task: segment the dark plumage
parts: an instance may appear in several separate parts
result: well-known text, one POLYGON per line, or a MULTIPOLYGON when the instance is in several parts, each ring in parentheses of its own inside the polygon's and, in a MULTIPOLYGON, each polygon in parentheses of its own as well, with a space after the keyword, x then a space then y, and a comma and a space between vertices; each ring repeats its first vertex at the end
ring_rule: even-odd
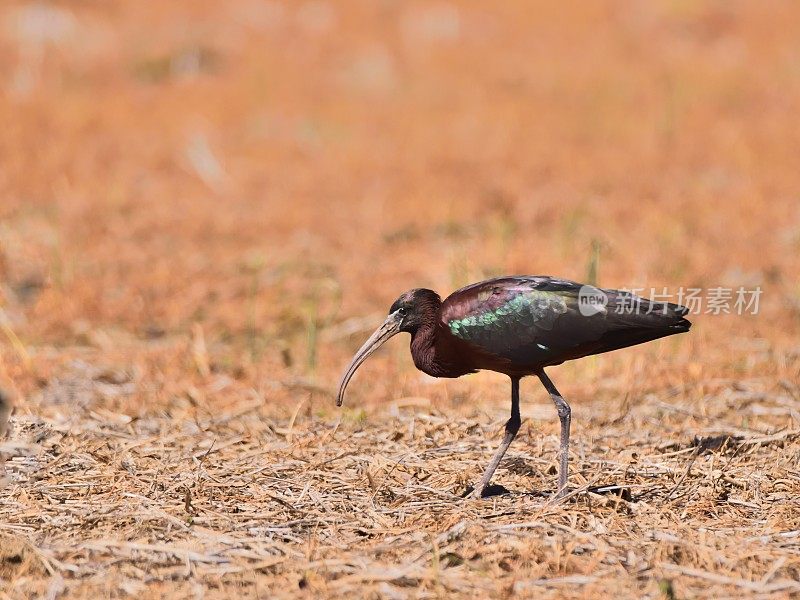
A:
POLYGON ((436 377, 457 377, 480 370, 491 370, 509 375, 512 382, 512 414, 506 426, 506 435, 480 482, 474 489, 475 496, 482 494, 505 451, 519 429, 519 379, 528 375, 537 375, 554 400, 561 422, 561 464, 558 494, 563 495, 566 487, 570 413, 569 406, 544 372, 544 368, 585 356, 602 353, 687 331, 692 324, 684 318, 688 309, 675 304, 651 302, 628 292, 586 286, 567 280, 544 276, 519 276, 491 279, 465 287, 453 293, 442 302, 437 293, 427 289, 415 289, 401 295, 392 306, 385 322, 358 351, 344 374, 336 403, 341 404, 346 386, 358 366, 387 339, 402 331, 411 333, 411 352, 415 365, 422 371, 436 377))

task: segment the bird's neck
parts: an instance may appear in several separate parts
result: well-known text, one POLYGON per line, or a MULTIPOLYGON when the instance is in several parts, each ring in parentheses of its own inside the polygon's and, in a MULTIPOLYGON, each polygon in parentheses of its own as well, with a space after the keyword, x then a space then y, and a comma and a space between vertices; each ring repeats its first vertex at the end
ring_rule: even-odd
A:
POLYGON ((440 305, 412 334, 411 345, 411 353, 416 367, 427 374, 436 377, 456 377, 472 371, 461 361, 451 335, 439 318, 440 305))

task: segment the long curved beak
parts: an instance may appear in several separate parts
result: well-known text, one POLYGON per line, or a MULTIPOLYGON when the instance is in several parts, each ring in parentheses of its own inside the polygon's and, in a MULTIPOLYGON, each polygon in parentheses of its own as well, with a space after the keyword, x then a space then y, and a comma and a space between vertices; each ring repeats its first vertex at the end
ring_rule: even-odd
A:
POLYGON ((385 342, 396 334, 400 332, 402 319, 397 311, 390 314, 384 322, 370 337, 357 352, 348 366, 342 378, 340 383, 336 402, 337 406, 341 406, 343 402, 345 390, 350 380, 360 365, 385 342))

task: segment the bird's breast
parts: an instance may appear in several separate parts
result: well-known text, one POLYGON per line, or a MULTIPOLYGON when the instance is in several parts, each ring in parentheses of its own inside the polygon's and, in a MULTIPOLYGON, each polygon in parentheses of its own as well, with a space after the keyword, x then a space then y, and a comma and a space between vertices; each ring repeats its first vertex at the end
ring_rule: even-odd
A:
POLYGON ((469 373, 475 372, 478 368, 474 366, 470 356, 460 352, 446 331, 438 331, 434 332, 422 332, 412 337, 411 346, 411 353, 415 366, 421 371, 434 377, 454 378, 469 373))

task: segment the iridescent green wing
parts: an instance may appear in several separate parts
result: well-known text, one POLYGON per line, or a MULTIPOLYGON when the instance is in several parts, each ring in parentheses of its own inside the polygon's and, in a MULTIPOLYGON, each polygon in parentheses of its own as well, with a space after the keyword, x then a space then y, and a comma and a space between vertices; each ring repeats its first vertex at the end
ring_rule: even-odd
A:
POLYGON ((671 304, 654 305, 627 292, 594 288, 566 280, 542 276, 493 279, 466 287, 453 294, 443 302, 442 321, 453 335, 484 353, 504 358, 521 365, 557 362, 583 355, 606 351, 678 332, 673 329, 685 313, 685 309, 671 304), (587 293, 600 296, 601 304, 587 304, 587 293))
POLYGON ((460 290, 445 300, 442 313, 443 320, 453 335, 466 342, 494 355, 512 359, 544 355, 554 348, 562 348, 565 341, 552 335, 556 322, 571 311, 577 309, 577 294, 580 286, 572 282, 543 277, 505 278, 486 281, 460 290), (517 356, 520 350, 527 356, 517 356))

